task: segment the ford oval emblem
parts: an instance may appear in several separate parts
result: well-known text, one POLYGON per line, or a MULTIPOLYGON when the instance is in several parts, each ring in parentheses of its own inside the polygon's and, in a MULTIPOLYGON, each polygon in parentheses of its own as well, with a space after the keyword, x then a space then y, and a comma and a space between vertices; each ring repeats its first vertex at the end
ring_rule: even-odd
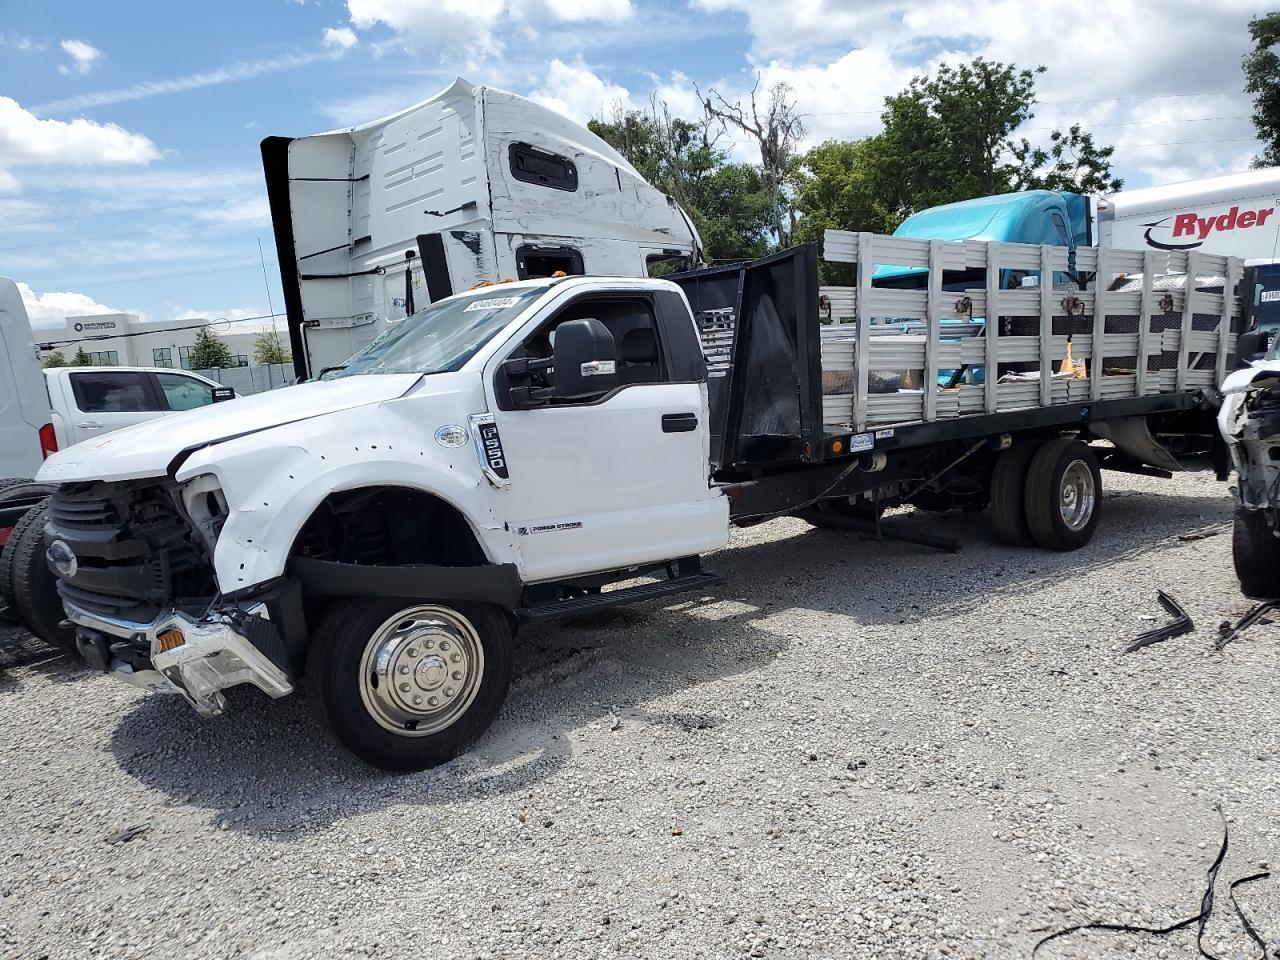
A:
POLYGON ((468 442, 469 436, 467 429, 461 425, 449 424, 440 427, 436 430, 434 436, 437 443, 446 448, 454 448, 462 446, 468 442))
POLYGON ((74 552, 68 544, 59 539, 52 542, 46 552, 46 558, 55 571, 63 578, 73 578, 78 570, 78 561, 74 552))

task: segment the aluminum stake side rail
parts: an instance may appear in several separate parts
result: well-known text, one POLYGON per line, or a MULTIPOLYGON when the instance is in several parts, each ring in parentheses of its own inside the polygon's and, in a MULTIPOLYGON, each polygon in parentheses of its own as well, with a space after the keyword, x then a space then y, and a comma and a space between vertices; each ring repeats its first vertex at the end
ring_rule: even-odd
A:
POLYGON ((726 545, 731 528, 790 513, 838 529, 904 502, 922 510, 989 509, 997 535, 1012 543, 1069 551, 1089 541, 1101 516, 1101 465, 1160 474, 1179 465, 1156 437, 1211 429, 1213 389, 1234 345, 1236 261, 1182 258, 1183 276, 1129 272, 1145 255, 1069 265, 1055 248, 933 243, 865 235, 828 237, 829 256, 853 262, 854 286, 819 289, 815 250, 805 246, 748 264, 683 273, 669 280, 574 276, 500 284, 435 301, 350 359, 339 375, 133 427, 51 457, 39 479, 58 484, 46 533, 61 598, 86 660, 136 685, 181 694, 202 714, 222 712, 225 688, 248 682, 279 698, 304 687, 322 725, 348 750, 386 770, 420 770, 457 756, 489 726, 505 697, 511 674, 513 636, 521 624, 713 586, 699 558, 726 545), (880 289, 870 281, 876 262, 926 266, 922 290, 880 289))

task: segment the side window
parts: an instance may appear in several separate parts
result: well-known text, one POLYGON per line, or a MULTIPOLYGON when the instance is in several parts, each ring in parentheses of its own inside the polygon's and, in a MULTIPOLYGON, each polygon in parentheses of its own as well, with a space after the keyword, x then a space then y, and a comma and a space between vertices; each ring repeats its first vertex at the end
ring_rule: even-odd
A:
POLYGON ((571 246, 539 247, 531 245, 522 245, 516 249, 517 272, 519 279, 542 278, 549 277, 558 272, 570 275, 581 275, 585 274, 582 253, 571 246))
POLYGON ((213 391, 209 385, 196 379, 178 374, 157 373, 156 376, 168 405, 170 411, 184 411, 211 404, 213 400, 213 391))
POLYGON ((689 256, 680 252, 673 253, 651 254, 647 256, 645 261, 647 277, 662 277, 679 272, 691 269, 689 256))
POLYGON ((82 413, 116 413, 159 412, 160 409, 152 399, 142 375, 137 373, 96 372, 92 373, 70 373, 73 394, 78 408, 82 413))
POLYGON ((509 163, 512 176, 517 180, 571 192, 578 189, 578 176, 574 163, 568 158, 551 152, 538 149, 526 143, 512 143, 509 147, 509 163))
MULTIPOLYGON (((598 319, 613 334, 618 385, 667 382, 669 375, 662 354, 653 304, 649 299, 640 297, 586 297, 574 301, 563 308, 526 341, 513 357, 534 359, 552 358, 556 328, 566 321, 588 318, 598 319)), ((551 377, 536 373, 534 386, 550 387, 551 377)), ((552 405, 582 402, 578 400, 551 400, 552 405)))
POLYGON ((1062 216, 1056 212, 1052 212, 1051 217, 1059 243, 1065 246, 1071 246, 1071 239, 1062 216))

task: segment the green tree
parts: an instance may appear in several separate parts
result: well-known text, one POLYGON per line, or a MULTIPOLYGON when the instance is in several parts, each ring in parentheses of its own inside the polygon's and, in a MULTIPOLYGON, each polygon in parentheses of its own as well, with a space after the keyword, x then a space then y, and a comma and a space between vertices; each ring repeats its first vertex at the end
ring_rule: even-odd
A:
POLYGON ((42 366, 47 369, 63 367, 68 365, 65 355, 60 351, 53 351, 43 359, 42 366))
POLYGON ((292 362, 291 353, 283 345, 278 334, 274 330, 261 333, 255 337, 253 347, 253 354, 255 362, 262 365, 275 364, 288 364, 292 362))
POLYGON ((229 368, 233 366, 233 357, 225 343, 207 327, 202 327, 196 334, 195 342, 189 355, 188 362, 191 369, 197 370, 229 368))
POLYGON ((1259 138, 1263 143, 1263 151, 1254 158, 1254 167, 1280 166, 1280 57, 1277 53, 1277 47, 1280 43, 1280 12, 1272 12, 1249 21, 1249 31, 1255 47, 1243 58, 1242 65, 1246 80, 1244 91, 1254 97, 1253 121, 1259 138))
POLYGON ((1048 149, 1033 146, 1024 138, 1010 148, 1018 166, 1013 185, 1018 190, 1041 189, 1070 191, 1080 193, 1111 193, 1121 190, 1124 181, 1111 174, 1111 159, 1114 153, 1114 146, 1097 147, 1091 134, 1082 130, 1080 124, 1073 124, 1066 133, 1057 130, 1051 131, 1048 149))
MULTIPOLYGON (((1013 139, 1017 129, 1033 116, 1036 78, 1044 69, 1027 70, 981 58, 956 66, 943 64, 932 77, 918 76, 902 92, 886 98, 882 133, 858 142, 827 142, 802 156, 795 179, 795 208, 801 217, 794 239, 819 243, 826 228, 891 232, 908 216, 927 207, 1018 190, 1043 189, 1101 192, 1119 189, 1122 183, 1111 171, 1112 146, 1100 146, 1078 123, 1065 132, 1053 131, 1045 147, 1033 146, 1026 138, 1013 139)), ((829 280, 836 275, 828 264, 822 274, 829 280)))
POLYGON ((764 254, 771 246, 770 209, 766 185, 758 169, 752 165, 727 163, 727 156, 717 145, 710 120, 691 121, 672 116, 666 104, 653 99, 646 111, 616 109, 610 119, 592 119, 587 126, 620 152, 648 182, 674 198, 690 215, 702 239, 704 256, 712 260, 744 259, 764 254))
POLYGON ((69 365, 72 366, 88 366, 92 365, 92 360, 82 346, 77 349, 69 365))
MULTIPOLYGON (((891 232, 900 220, 896 209, 889 206, 894 199, 882 195, 881 182, 876 176, 875 153, 879 146, 878 140, 873 139, 858 141, 827 141, 809 150, 801 159, 794 180, 794 207, 800 217, 793 234, 794 243, 816 243, 821 253, 824 234, 827 229, 849 229, 885 233, 891 232)), ((848 265, 820 262, 820 270, 824 283, 849 282, 848 265)))

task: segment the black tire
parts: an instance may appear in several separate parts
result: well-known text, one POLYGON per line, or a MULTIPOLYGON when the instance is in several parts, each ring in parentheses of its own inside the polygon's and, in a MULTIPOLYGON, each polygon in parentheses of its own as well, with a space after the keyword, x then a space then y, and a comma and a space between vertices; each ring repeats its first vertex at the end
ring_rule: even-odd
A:
POLYGON ((1041 445, 1040 441, 1023 441, 1000 453, 996 460, 992 473, 990 493, 990 511, 995 535, 1000 541, 1013 546, 1026 547, 1035 543, 1027 522, 1025 493, 1027 476, 1031 460, 1041 445))
MULTIPOLYGON (((7 534, 25 511, 51 495, 54 491, 53 485, 37 483, 29 479, 17 478, 0 479, 0 549, 7 538, 7 534)), ((0 584, 0 591, 5 588, 0 584)))
POLYGON ((1280 539, 1275 536, 1268 525, 1265 513, 1259 510, 1248 510, 1238 506, 1235 511, 1232 544, 1233 563, 1242 591, 1245 595, 1258 600, 1280 600, 1280 539))
POLYGON ((49 517, 47 499, 27 511, 13 530, 5 547, 0 567, 10 588, 12 610, 32 634, 69 654, 78 656, 74 628, 59 626, 66 618, 56 587, 56 577, 45 560, 44 529, 49 517))
POLYGON ((413 772, 436 766, 459 756, 490 727, 506 696, 512 674, 513 644, 511 624, 503 610, 490 604, 375 598, 336 601, 322 617, 312 637, 303 680, 310 705, 322 727, 336 743, 370 765, 394 772, 413 772), (398 615, 421 606, 442 608, 461 617, 473 629, 483 653, 483 666, 472 701, 447 727, 429 734, 396 733, 381 724, 366 704, 362 694, 361 663, 380 628, 391 626, 398 615))
POLYGON ((1071 551, 1081 548, 1091 540, 1101 516, 1102 494, 1101 472, 1096 458, 1087 443, 1067 438, 1058 438, 1044 443, 1031 458, 1025 486, 1026 519, 1032 538, 1043 548, 1058 551, 1071 551), (1075 471, 1086 471, 1092 490, 1091 502, 1081 515, 1078 525, 1069 524, 1062 514, 1066 500, 1065 481, 1069 473, 1081 476, 1075 471))

